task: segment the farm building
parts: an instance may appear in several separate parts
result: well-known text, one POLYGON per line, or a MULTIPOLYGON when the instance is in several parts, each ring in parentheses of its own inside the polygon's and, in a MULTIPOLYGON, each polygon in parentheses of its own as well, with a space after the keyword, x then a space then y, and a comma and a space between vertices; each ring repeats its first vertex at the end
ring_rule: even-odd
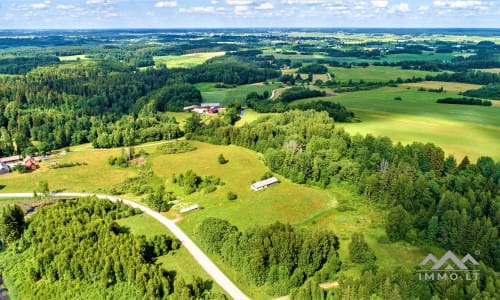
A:
POLYGON ((199 205, 195 204, 184 208, 180 210, 180 213, 184 213, 195 210, 199 208, 199 205))
POLYGON ((219 103, 202 103, 201 106, 201 108, 216 109, 222 108, 222 105, 219 103))
POLYGON ((24 157, 23 163, 26 168, 31 170, 35 170, 37 167, 35 159, 29 156, 25 158, 24 157))
POLYGON ((199 106, 195 105, 190 105, 192 106, 187 106, 182 109, 185 111, 191 111, 199 106))
POLYGON ((4 162, 0 162, 0 175, 9 173, 10 169, 4 162))
POLYGON ((272 177, 267 179, 266 179, 252 184, 251 187, 254 191, 257 191, 266 188, 271 185, 279 182, 277 178, 276 177, 272 177))
POLYGON ((0 162, 3 163, 4 163, 9 166, 13 166, 17 163, 21 162, 21 157, 18 155, 14 156, 7 157, 1 158, 0 157, 0 162))

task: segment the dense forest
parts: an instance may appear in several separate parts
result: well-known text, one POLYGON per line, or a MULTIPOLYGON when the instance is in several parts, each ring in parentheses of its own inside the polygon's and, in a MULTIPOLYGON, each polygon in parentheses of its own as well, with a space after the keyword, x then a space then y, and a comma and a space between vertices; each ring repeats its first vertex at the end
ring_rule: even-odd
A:
POLYGON ((197 234, 208 252, 216 254, 221 257, 224 262, 245 274, 246 279, 257 286, 267 285, 267 294, 275 296, 285 295, 289 293, 290 289, 300 287, 306 279, 315 275, 319 277, 322 282, 334 279, 337 272, 340 268, 340 261, 337 251, 339 247, 338 238, 331 232, 319 230, 312 230, 300 229, 280 223, 275 223, 268 226, 256 226, 244 232, 240 232, 237 228, 224 220, 213 218, 206 218, 198 227, 197 234))
MULTIPOLYGON (((405 146, 392 143, 388 137, 375 138, 369 135, 363 137, 359 135, 351 136, 341 129, 337 129, 328 114, 311 111, 289 111, 279 115, 263 117, 253 123, 238 127, 215 122, 198 127, 190 136, 195 139, 220 144, 233 144, 249 148, 262 153, 269 168, 297 183, 304 183, 325 187, 332 183, 342 182, 350 184, 369 201, 380 203, 390 210, 386 232, 391 241, 403 240, 423 245, 432 244, 448 249, 456 249, 457 253, 464 255, 471 249, 478 249, 481 254, 480 258, 483 263, 496 271, 500 271, 500 240, 498 234, 500 223, 500 164, 487 157, 480 157, 475 164, 464 158, 460 163, 451 155, 445 157, 443 150, 432 144, 415 143, 405 146)), ((456 289, 453 285, 438 291, 438 296, 443 297, 451 288, 456 289)), ((485 291, 488 281, 481 281, 477 286, 480 291, 485 291)), ((460 290, 461 299, 466 296, 466 290, 460 290)), ((496 281, 497 291, 500 287, 496 281)))
MULTIPOLYGON (((1 255, 11 257, 3 260, 2 269, 9 273, 13 285, 11 289, 20 293, 16 295, 21 299, 102 299, 106 298, 115 299, 141 299, 145 297, 149 299, 225 299, 223 295, 212 292, 206 287, 211 286, 199 278, 194 278, 192 284, 186 284, 185 280, 155 262, 157 258, 179 248, 181 242, 164 235, 157 235, 150 238, 131 234, 124 228, 120 227, 115 221, 141 212, 120 203, 116 203, 91 197, 78 200, 61 200, 56 204, 44 207, 30 218, 16 223, 22 234, 15 239, 6 239, 2 234, 2 240, 9 243, 7 250, 1 255), (81 290, 82 284, 88 287, 81 290)), ((4 224, 6 218, 15 214, 15 210, 4 209, 0 223, 4 224)))

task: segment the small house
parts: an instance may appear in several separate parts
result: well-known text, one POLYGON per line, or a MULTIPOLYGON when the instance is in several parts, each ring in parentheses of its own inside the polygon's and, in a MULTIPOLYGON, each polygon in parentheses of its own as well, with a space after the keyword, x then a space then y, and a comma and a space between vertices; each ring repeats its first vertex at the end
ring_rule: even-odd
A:
POLYGON ((251 186, 252 190, 256 191, 267 188, 267 187, 271 185, 279 182, 277 178, 276 177, 273 177, 266 179, 252 184, 251 186))
POLYGON ((34 170, 38 167, 37 166, 35 159, 30 156, 26 156, 28 157, 24 158, 23 163, 26 168, 30 170, 34 170))

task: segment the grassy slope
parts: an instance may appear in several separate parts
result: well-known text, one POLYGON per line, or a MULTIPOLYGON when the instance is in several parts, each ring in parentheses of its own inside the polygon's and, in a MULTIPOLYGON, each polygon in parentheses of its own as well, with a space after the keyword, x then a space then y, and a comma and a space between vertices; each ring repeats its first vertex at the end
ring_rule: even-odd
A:
MULTIPOLYGON (((497 142, 500 138, 500 121, 498 114, 500 110, 499 106, 487 107, 460 105, 448 105, 435 103, 437 99, 447 97, 459 97, 458 92, 477 87, 473 85, 441 82, 423 82, 412 84, 404 84, 397 87, 385 87, 373 90, 347 93, 332 97, 322 98, 335 102, 339 102, 355 112, 362 122, 358 123, 344 123, 337 126, 342 126, 350 133, 372 134, 376 136, 389 136, 395 142, 410 143, 414 141, 425 142, 431 142, 441 147, 448 153, 452 153, 460 160, 465 154, 474 159, 483 155, 487 155, 500 160, 500 147, 497 142), (443 86, 447 93, 441 93, 421 92, 417 90, 421 86, 428 88, 437 88, 443 86), (402 101, 393 100, 398 96, 402 97, 402 101)), ((300 101, 315 101, 309 99, 300 101)))

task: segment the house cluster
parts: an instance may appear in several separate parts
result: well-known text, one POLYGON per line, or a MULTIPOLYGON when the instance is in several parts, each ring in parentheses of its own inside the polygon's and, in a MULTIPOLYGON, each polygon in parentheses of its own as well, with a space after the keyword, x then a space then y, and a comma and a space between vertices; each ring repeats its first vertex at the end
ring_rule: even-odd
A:
POLYGON ((193 105, 184 107, 183 110, 187 112, 191 111, 194 112, 201 114, 215 114, 219 112, 223 107, 220 103, 203 103, 199 105, 193 105))
POLYGON ((37 168, 37 164, 41 161, 42 158, 38 156, 37 157, 33 157, 29 156, 23 158, 19 155, 14 155, 16 156, 12 156, 0 158, 0 175, 3 174, 9 173, 17 164, 23 164, 26 169, 30 170, 34 170, 37 168))

